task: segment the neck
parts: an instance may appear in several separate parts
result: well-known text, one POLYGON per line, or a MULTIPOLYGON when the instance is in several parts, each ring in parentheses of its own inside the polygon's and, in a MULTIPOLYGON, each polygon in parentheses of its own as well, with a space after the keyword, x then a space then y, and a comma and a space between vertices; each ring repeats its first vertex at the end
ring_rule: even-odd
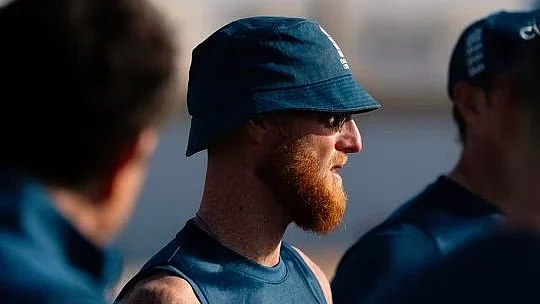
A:
POLYGON ((514 185, 515 185, 514 191, 512 197, 512 205, 507 208, 506 215, 509 225, 522 229, 533 230, 540 232, 540 221, 539 196, 540 190, 538 186, 538 181, 540 177, 540 171, 538 167, 533 164, 526 163, 525 168, 521 169, 519 174, 516 176, 514 185))
POLYGON ((106 245, 108 241, 106 238, 107 233, 104 233, 99 229, 97 211, 94 203, 85 197, 77 193, 68 190, 51 187, 48 191, 52 198, 53 204, 57 210, 66 220, 72 224, 79 233, 96 245, 102 247, 106 245))
POLYGON ((278 265, 281 242, 286 229, 291 219, 282 208, 279 202, 275 200, 269 189, 262 184, 253 172, 239 173, 237 168, 212 168, 209 164, 201 206, 197 214, 200 219, 196 219, 198 226, 213 236, 223 245, 243 256, 259 264, 270 267, 278 265), (235 172, 232 174, 221 174, 224 172, 235 172))
POLYGON ((510 194, 508 181, 504 178, 505 174, 504 170, 499 162, 490 161, 490 158, 484 155, 480 157, 475 157, 469 151, 464 151, 457 165, 447 176, 455 181, 471 192, 481 197, 498 208, 505 214, 509 207, 508 204, 510 194))

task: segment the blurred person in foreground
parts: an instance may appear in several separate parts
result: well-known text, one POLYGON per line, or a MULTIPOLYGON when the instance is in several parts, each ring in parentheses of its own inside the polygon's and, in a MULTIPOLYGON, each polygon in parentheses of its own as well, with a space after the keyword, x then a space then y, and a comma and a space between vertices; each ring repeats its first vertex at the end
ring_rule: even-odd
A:
POLYGON ((2 125, 2 147, 0 153, 0 303, 105 303, 105 293, 116 278, 120 267, 109 244, 128 219, 144 179, 147 165, 158 141, 157 130, 174 101, 169 94, 174 71, 175 51, 169 34, 156 11, 143 0, 17 0, 0 9, 0 94, 4 107, 0 121, 2 125))
POLYGON ((140 271, 124 288, 116 301, 123 303, 331 303, 331 295, 328 280, 318 266, 299 250, 282 241, 286 229, 293 222, 305 230, 320 234, 328 233, 339 225, 345 211, 346 197, 339 171, 347 162, 347 154, 361 151, 361 138, 352 114, 374 110, 380 106, 354 79, 343 53, 334 40, 314 21, 298 18, 276 17, 251 17, 232 22, 217 31, 194 49, 188 88, 188 109, 192 117, 187 156, 207 149, 208 157, 205 185, 200 207, 194 218, 189 220, 176 237, 147 262, 140 271))
POLYGON ((516 15, 514 19, 504 23, 509 39, 506 45, 501 45, 499 50, 506 52, 509 47, 520 50, 515 53, 521 60, 505 78, 500 90, 501 102, 507 102, 506 110, 513 118, 512 130, 506 130, 517 137, 513 143, 514 157, 510 200, 513 204, 506 211, 505 225, 482 238, 461 248, 441 261, 430 263, 423 271, 412 276, 396 277, 389 283, 387 288, 380 289, 373 297, 369 303, 539 303, 538 282, 540 275, 540 88, 540 35, 539 27, 540 12, 536 11, 530 14, 516 15))
POLYGON ((363 303, 388 277, 413 272, 497 228, 506 215, 520 208, 510 199, 515 180, 512 174, 525 130, 517 127, 523 118, 519 111, 523 92, 514 84, 521 82, 516 73, 523 67, 522 48, 527 47, 539 32, 534 22, 538 15, 538 11, 530 12, 497 12, 475 22, 464 30, 455 47, 449 64, 448 93, 453 103, 453 114, 459 130, 462 147, 461 157, 455 168, 447 175, 440 176, 437 180, 395 212, 381 224, 371 230, 346 252, 339 265, 332 283, 335 303, 363 303))

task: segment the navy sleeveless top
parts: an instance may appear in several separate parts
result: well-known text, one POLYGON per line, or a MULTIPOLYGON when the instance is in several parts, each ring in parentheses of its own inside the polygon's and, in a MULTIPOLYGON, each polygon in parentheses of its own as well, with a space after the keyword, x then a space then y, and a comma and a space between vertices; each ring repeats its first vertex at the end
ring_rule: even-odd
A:
POLYGON ((166 271, 172 275, 177 276, 189 282, 199 300, 203 304, 246 303, 266 303, 293 304, 326 303, 322 289, 317 279, 303 259, 294 248, 283 242, 281 247, 279 264, 273 267, 266 267, 253 262, 220 244, 217 240, 201 229, 190 219, 176 237, 148 261, 134 278, 129 281, 120 293, 115 303, 120 303, 122 299, 136 283, 158 272, 166 271))

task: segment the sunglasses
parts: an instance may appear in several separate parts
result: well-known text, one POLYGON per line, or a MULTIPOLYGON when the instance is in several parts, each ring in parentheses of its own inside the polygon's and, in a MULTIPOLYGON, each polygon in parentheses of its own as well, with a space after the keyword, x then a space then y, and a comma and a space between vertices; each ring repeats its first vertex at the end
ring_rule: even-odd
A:
POLYGON ((325 125, 325 127, 338 131, 341 131, 346 122, 350 121, 352 118, 352 113, 346 112, 339 113, 323 112, 317 112, 315 114, 318 119, 321 123, 325 125))

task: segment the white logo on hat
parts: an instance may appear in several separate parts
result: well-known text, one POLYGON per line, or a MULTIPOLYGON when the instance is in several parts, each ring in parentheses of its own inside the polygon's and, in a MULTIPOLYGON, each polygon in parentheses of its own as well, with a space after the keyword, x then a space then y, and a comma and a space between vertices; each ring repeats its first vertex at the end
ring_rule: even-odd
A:
POLYGON ((525 40, 530 40, 540 35, 540 31, 536 23, 536 21, 532 21, 535 23, 533 25, 529 25, 524 27, 520 29, 520 36, 525 40))
POLYGON ((325 34, 332 44, 335 47, 340 58, 340 62, 342 65, 344 69, 349 69, 349 66, 341 49, 332 37, 320 26, 319 27, 323 34, 325 34))
POLYGON ((468 34, 465 40, 466 63, 468 70, 469 77, 472 77, 483 71, 485 69, 484 56, 483 33, 482 28, 477 28, 468 34))

